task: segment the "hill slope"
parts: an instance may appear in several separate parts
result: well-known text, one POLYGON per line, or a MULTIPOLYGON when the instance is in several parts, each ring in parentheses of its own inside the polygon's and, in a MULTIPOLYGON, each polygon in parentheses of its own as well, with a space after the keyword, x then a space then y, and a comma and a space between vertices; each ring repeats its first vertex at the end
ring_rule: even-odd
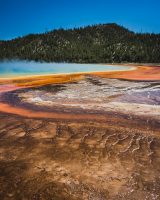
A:
POLYGON ((21 38, 17 38, 13 40, 9 41, 0 41, 0 60, 7 59, 24 59, 40 61, 68 62, 85 63, 96 63, 119 62, 149 62, 156 63, 160 62, 160 34, 137 34, 128 30, 123 27, 116 24, 101 24, 99 25, 89 26, 81 28, 71 29, 66 30, 62 29, 56 30, 42 34, 31 34, 21 38))

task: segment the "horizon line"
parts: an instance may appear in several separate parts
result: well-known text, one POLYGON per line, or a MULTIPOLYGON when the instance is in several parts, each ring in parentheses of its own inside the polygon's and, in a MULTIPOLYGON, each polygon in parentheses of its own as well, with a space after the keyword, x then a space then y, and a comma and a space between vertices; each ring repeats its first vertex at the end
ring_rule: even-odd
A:
POLYGON ((76 25, 71 27, 67 26, 69 27, 56 27, 49 30, 50 29, 46 28, 45 27, 46 31, 38 32, 33 32, 19 36, 16 36, 9 39, 0 39, 0 42, 7 41, 17 40, 15 39, 26 37, 30 35, 39 35, 49 33, 54 31, 63 30, 67 31, 68 30, 81 29, 79 28, 85 29, 83 28, 89 27, 101 25, 103 26, 104 25, 116 25, 128 30, 128 31, 132 32, 136 34, 150 34, 159 35, 160 33, 160 32, 156 33, 153 30, 152 32, 148 31, 143 31, 143 28, 141 28, 141 31, 136 31, 132 30, 129 28, 121 24, 114 22, 110 22, 108 23, 96 23, 85 25, 76 26, 76 25))

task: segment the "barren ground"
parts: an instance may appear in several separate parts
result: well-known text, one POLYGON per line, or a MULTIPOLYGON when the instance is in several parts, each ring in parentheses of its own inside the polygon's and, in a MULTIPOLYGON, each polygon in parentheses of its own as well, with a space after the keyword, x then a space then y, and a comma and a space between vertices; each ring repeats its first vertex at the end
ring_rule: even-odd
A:
POLYGON ((22 112, 24 108, 32 111, 30 116, 27 117, 21 113, 18 115, 0 112, 0 199, 9 200, 64 200, 62 199, 71 200, 133 200, 160 200, 160 97, 160 88, 159 81, 140 81, 127 81, 115 79, 110 80, 93 76, 87 76, 83 81, 61 84, 52 84, 35 88, 22 89, 12 92, 5 93, 1 98, 2 103, 6 102, 16 110, 20 107, 22 112), (45 113, 45 118, 38 116, 40 110, 45 113), (71 116, 74 112, 74 118, 66 116, 71 116), (33 119, 32 114, 37 117, 33 119), (52 113, 56 114, 53 118, 52 113), (62 114, 61 118, 57 117, 62 114))

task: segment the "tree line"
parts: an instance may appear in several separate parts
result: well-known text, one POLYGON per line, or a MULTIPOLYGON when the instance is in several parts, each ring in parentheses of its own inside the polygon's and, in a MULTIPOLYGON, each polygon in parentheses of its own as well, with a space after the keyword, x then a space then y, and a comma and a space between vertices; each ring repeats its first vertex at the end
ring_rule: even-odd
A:
POLYGON ((100 25, 86 26, 88 27, 75 28, 66 30, 62 29, 55 30, 41 34, 31 34, 24 37, 20 37, 9 41, 0 41, 0 60, 13 59, 20 59, 40 61, 55 62, 63 62, 86 63, 116 63, 127 62, 150 63, 160 63, 160 34, 152 34, 146 33, 142 34, 133 32, 123 27, 116 24, 98 24, 100 25))

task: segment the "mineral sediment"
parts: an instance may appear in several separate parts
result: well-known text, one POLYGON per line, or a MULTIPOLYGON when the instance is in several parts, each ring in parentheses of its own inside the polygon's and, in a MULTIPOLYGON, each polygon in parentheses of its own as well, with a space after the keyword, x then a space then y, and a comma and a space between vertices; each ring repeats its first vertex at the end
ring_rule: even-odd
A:
POLYGON ((49 199, 60 200, 65 199, 78 200, 109 200, 131 200, 135 199, 150 200, 160 200, 160 194, 160 97, 160 84, 159 80, 150 81, 138 80, 133 81, 116 79, 109 79, 94 75, 87 75, 78 81, 72 80, 66 83, 50 83, 36 87, 16 89, 11 88, 10 91, 1 93, 0 112, 0 199, 13 200, 29 199, 34 200, 49 199))

